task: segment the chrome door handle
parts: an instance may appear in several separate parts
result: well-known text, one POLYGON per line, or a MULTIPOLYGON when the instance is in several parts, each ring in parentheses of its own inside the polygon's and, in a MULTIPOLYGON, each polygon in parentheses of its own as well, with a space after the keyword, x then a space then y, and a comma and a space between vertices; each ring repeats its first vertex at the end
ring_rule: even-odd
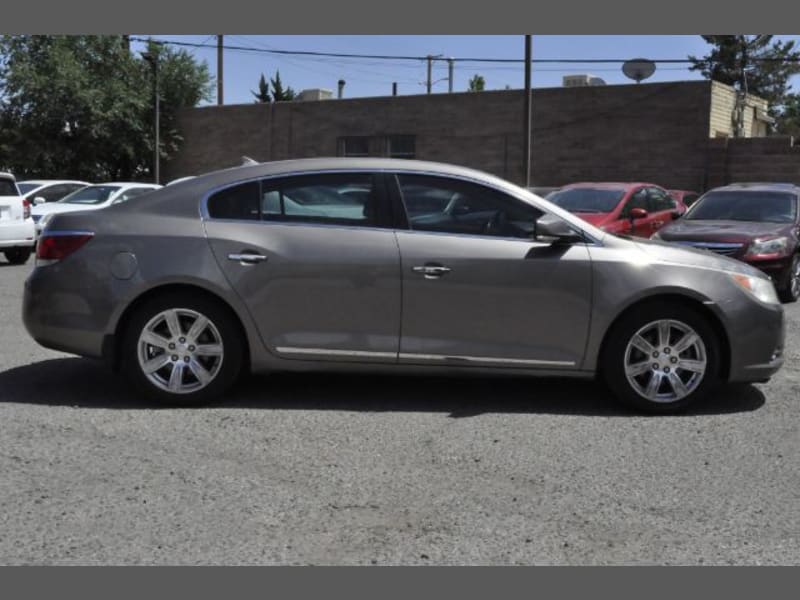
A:
POLYGON ((416 266, 412 267, 412 272, 423 274, 426 279, 431 279, 438 278, 450 272, 451 268, 440 265, 425 265, 423 266, 416 266))
POLYGON ((248 253, 243 253, 239 254, 229 254, 228 257, 229 260, 243 263, 248 264, 254 264, 265 261, 269 258, 267 256, 263 255, 248 253))

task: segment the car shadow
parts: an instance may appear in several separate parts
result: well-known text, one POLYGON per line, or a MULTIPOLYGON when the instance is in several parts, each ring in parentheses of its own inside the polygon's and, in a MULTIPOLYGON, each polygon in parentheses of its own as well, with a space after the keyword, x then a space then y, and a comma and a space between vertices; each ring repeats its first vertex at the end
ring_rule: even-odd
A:
MULTIPOLYGON (((209 407, 322 410, 346 410, 362 412, 446 412, 454 419, 493 413, 555 414, 593 416, 635 416, 639 414, 618 404, 604 386, 594 381, 561 378, 452 376, 418 376, 306 373, 275 373, 244 378, 230 393, 209 407)), ((77 358, 59 358, 34 363, 0 372, 0 403, 22 403, 38 405, 109 409, 151 409, 157 406, 133 392, 121 374, 115 374, 99 361, 77 358)), ((763 392, 751 385, 727 385, 681 415, 711 415, 755 411, 765 403, 763 392)))

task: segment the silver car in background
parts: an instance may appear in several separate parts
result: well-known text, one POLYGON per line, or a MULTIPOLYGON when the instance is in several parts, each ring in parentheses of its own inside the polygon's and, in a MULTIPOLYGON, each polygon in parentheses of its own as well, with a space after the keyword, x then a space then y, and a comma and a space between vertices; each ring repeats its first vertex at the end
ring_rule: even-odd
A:
POLYGON ((721 382, 764 382, 783 365, 784 314, 769 278, 745 264, 707 252, 609 235, 524 189, 488 174, 460 167, 407 160, 330 158, 286 161, 234 168, 196 177, 100 212, 55 214, 40 238, 36 268, 26 282, 23 315, 28 332, 43 346, 89 357, 102 357, 119 367, 146 396, 173 404, 201 402, 222 396, 244 370, 332 370, 602 377, 620 400, 640 409, 663 412, 684 408, 721 382))

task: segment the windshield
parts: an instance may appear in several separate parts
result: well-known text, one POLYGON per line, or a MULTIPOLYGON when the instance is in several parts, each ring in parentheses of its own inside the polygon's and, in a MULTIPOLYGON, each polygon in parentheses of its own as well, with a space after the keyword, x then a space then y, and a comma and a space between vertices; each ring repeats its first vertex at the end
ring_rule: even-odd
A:
POLYGON ((100 204, 108 200, 108 198, 121 188, 118 186, 107 186, 100 185, 96 186, 90 186, 72 193, 58 202, 64 203, 90 205, 100 204))
POLYGON ((21 195, 26 195, 31 191, 40 187, 41 187, 41 184, 35 183, 18 183, 17 186, 19 189, 21 195))
POLYGON ((607 213, 613 211, 625 194, 625 190, 617 189, 577 188, 572 188, 555 192, 547 197, 549 201, 568 211, 578 213, 607 213))
POLYGON ((796 219, 797 203, 796 197, 792 194, 780 192, 758 191, 719 191, 708 193, 692 206, 683 218, 690 220, 726 220, 758 222, 791 223, 796 219))

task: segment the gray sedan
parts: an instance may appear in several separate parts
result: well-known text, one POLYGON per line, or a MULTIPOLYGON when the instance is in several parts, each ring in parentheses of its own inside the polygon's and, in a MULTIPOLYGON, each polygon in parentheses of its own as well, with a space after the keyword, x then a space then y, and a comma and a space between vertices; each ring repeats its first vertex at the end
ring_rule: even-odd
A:
POLYGON ((783 365, 783 313, 770 280, 760 271, 726 257, 652 241, 614 237, 519 187, 485 173, 449 165, 390 159, 308 159, 245 166, 196 177, 103 211, 55 215, 38 242, 37 267, 26 282, 23 316, 28 332, 45 347, 102 359, 123 371, 146 396, 173 404, 205 401, 222 396, 244 370, 338 370, 602 377, 620 400, 640 409, 663 412, 681 409, 704 395, 719 382, 764 382, 783 365))

